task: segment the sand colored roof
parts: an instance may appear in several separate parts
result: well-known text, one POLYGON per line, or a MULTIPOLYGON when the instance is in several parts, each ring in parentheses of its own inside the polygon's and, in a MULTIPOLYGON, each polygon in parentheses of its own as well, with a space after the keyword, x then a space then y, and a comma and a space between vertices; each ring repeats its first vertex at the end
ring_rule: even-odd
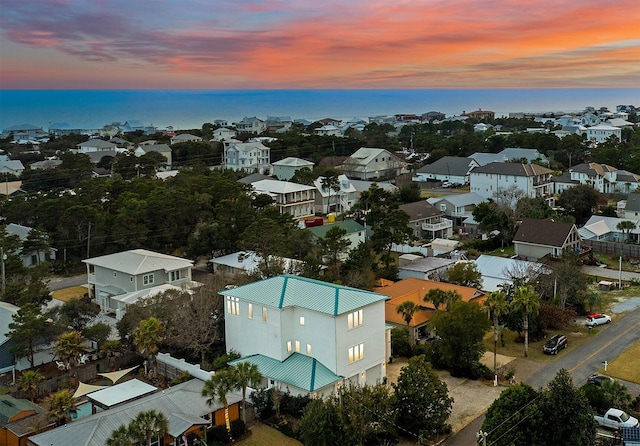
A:
MULTIPOLYGON (((480 303, 484 302, 484 293, 474 288, 466 287, 447 283, 415 278, 406 278, 390 285, 374 288, 374 292, 383 293, 391 297, 385 304, 385 320, 388 322, 401 325, 407 325, 402 316, 397 311, 397 307, 405 301, 412 301, 421 307, 421 311, 419 311, 414 315, 410 325, 414 327, 422 325, 430 320, 431 316, 435 310, 435 306, 430 302, 425 302, 422 298, 432 289, 440 289, 444 291, 455 291, 461 296, 461 300, 467 302, 472 301, 480 303)), ((444 309, 444 304, 439 308, 444 309)))

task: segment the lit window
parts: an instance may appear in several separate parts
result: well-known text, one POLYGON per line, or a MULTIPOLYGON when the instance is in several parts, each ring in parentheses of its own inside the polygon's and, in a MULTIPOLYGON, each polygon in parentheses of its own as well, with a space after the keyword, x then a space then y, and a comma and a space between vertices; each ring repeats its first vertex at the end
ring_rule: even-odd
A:
POLYGON ((311 355, 312 353, 311 344, 307 344, 306 349, 306 353, 307 355, 311 355))
POLYGON ((292 341, 287 341, 287 352, 291 352, 292 350, 292 341))
POLYGON ((348 317, 348 328, 350 329, 355 328, 361 325, 363 325, 364 322, 363 317, 363 310, 361 309, 356 311, 349 314, 348 317))
POLYGON ((304 316, 300 316, 299 321, 300 325, 305 325, 305 318, 304 316))
POLYGON ((295 344, 295 350, 296 352, 300 352, 300 341, 297 341, 296 339, 295 344))
POLYGON ((360 343, 360 344, 353 346, 348 349, 349 363, 352 363, 356 361, 360 360, 364 358, 364 343, 360 343))
POLYGON ((237 297, 233 297, 227 296, 227 313, 236 315, 240 315, 239 306, 239 298, 237 297))
POLYGON ((262 307, 262 320, 263 322, 267 322, 267 309, 266 307, 262 307))
POLYGON ((154 283, 154 275, 152 272, 151 274, 143 275, 143 285, 150 285, 154 283))
POLYGON ((248 305, 248 317, 249 319, 253 319, 253 312, 252 305, 250 302, 248 305))

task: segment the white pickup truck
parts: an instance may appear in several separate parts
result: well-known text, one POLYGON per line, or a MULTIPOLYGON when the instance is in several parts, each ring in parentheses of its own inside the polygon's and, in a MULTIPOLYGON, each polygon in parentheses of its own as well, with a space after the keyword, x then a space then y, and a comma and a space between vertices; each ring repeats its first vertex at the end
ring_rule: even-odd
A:
POLYGON ((594 416, 595 421, 602 427, 613 429, 619 429, 623 427, 635 427, 639 425, 639 423, 637 419, 628 415, 628 414, 621 410, 613 408, 611 408, 602 416, 594 416))

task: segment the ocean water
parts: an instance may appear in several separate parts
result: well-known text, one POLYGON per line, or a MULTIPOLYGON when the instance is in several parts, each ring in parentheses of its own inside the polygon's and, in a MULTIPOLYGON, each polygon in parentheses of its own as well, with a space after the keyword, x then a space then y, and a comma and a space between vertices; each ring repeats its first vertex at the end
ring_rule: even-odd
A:
POLYGON ((324 118, 347 119, 352 117, 367 118, 371 116, 403 113, 419 115, 433 110, 452 115, 479 109, 492 110, 499 116, 506 116, 510 112, 573 112, 583 110, 586 106, 607 107, 614 111, 617 104, 632 104, 640 107, 640 89, 545 89, 541 90, 0 90, 0 128, 22 124, 30 124, 47 129, 51 124, 66 123, 74 127, 99 128, 108 123, 134 120, 163 129, 169 126, 179 129, 201 128, 203 123, 223 119, 233 122, 240 120, 245 116, 256 116, 263 119, 269 116, 287 116, 315 120, 324 118))

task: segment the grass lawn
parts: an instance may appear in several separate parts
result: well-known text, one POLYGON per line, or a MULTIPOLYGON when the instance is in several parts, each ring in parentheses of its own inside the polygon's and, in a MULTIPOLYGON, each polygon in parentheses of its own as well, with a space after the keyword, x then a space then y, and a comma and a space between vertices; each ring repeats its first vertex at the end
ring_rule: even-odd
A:
MULTIPOLYGON (((549 362, 554 360, 556 356, 544 354, 542 349, 547 339, 556 334, 564 334, 568 340, 568 346, 565 350, 571 350, 575 348, 588 340, 590 336, 596 335, 598 329, 595 329, 590 332, 586 327, 578 325, 574 325, 565 330, 552 330, 547 333, 547 338, 536 342, 529 342, 528 349, 528 359, 534 361, 545 362, 549 362)), ((501 346, 500 338, 499 336, 496 353, 513 357, 524 357, 524 342, 516 342, 519 333, 505 330, 505 347, 501 346)), ((493 329, 484 338, 483 343, 487 352, 493 353, 493 329)), ((559 355, 564 354, 561 351, 559 355)))
POLYGON ((602 373, 631 382, 640 383, 640 367, 638 367, 638 357, 640 357, 640 342, 636 342, 612 361, 608 365, 606 373, 603 366, 600 370, 602 373))
POLYGON ((52 296, 53 298, 67 303, 70 299, 79 298, 83 297, 87 292, 87 288, 84 286, 76 286, 70 287, 52 292, 52 296))
POLYGON ((296 440, 286 436, 275 429, 261 423, 259 423, 250 428, 252 435, 248 437, 248 438, 237 443, 243 446, 300 446, 303 444, 296 440))
POLYGON ((504 249, 499 248, 495 250, 488 253, 488 255, 500 257, 511 257, 516 254, 515 253, 515 249, 514 245, 511 245, 504 247, 504 249))

